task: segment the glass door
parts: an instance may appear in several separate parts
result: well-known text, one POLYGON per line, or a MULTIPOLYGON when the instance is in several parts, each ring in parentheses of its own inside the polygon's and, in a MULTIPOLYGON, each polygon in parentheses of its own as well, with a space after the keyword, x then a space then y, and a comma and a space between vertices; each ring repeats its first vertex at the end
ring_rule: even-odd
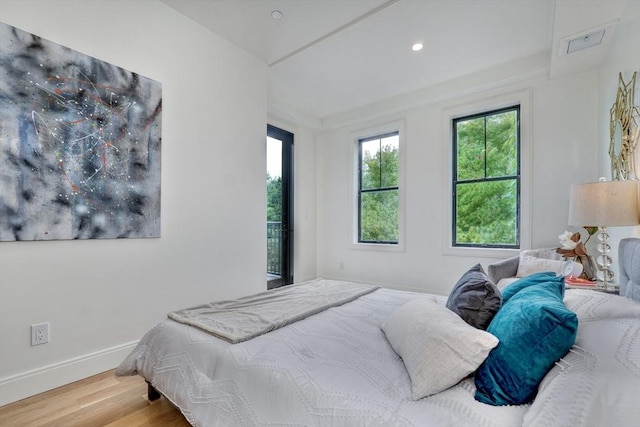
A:
POLYGON ((267 288, 271 289, 293 283, 293 145, 293 134, 268 124, 267 131, 267 267, 267 288))

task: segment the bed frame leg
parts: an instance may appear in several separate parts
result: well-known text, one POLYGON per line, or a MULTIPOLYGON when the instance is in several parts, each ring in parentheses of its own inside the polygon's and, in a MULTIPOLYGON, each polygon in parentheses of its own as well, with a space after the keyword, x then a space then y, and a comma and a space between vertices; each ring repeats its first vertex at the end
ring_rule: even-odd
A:
POLYGON ((147 382, 148 389, 148 393, 147 393, 149 402, 150 401, 154 401, 160 398, 161 397, 161 393, 156 389, 155 389, 149 381, 145 381, 147 382))

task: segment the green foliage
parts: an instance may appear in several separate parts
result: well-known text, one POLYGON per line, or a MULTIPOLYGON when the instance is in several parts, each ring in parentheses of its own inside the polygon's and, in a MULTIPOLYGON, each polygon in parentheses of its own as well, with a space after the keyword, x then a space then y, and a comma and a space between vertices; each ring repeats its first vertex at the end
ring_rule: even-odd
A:
POLYGON ((517 116, 515 111, 508 112, 457 122, 457 180, 466 180, 513 176, 517 173, 517 116), (486 147, 485 144, 485 131, 486 133, 486 147))
POLYGON ((268 173, 267 178, 267 221, 281 221, 282 203, 282 181, 281 177, 271 177, 268 173))
POLYGON ((518 145, 517 136, 517 114, 514 110, 496 114, 459 121, 456 128, 457 144, 456 223, 456 244, 518 245, 517 202, 518 145))
POLYGON ((398 242, 398 190, 385 190, 385 191, 362 193, 361 198, 361 241, 390 242, 398 242))
POLYGON ((398 181, 399 159, 398 135, 390 137, 366 142, 362 146, 361 186, 362 190, 376 190, 361 193, 360 202, 360 240, 372 242, 398 242, 398 181))
POLYGON ((479 244, 512 245, 517 244, 517 218, 516 214, 517 192, 515 180, 507 180, 503 181, 491 181, 461 184, 457 186, 456 203, 457 216, 456 233, 456 240, 458 244, 479 244))

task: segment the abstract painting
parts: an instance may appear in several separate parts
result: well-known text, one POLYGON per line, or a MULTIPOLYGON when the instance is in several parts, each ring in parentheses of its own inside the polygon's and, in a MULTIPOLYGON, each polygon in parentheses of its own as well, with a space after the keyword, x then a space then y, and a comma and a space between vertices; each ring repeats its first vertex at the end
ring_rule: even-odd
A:
POLYGON ((161 83, 0 22, 0 241, 15 241, 160 237, 161 130, 162 89, 161 83))

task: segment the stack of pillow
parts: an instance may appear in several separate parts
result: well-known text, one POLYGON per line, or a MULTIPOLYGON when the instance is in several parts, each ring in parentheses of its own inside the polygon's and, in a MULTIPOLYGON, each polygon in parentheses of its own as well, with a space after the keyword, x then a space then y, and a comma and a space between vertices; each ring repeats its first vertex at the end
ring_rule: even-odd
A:
POLYGON ((578 324, 577 316, 564 306, 564 278, 550 271, 532 274, 513 283, 500 292, 478 263, 463 275, 451 291, 445 306, 428 297, 415 299, 396 309, 382 327, 391 345, 403 360, 412 382, 412 398, 416 400, 443 391, 475 372, 476 393, 475 397, 478 401, 493 405, 515 405, 529 402, 535 397, 538 386, 553 364, 568 352, 575 342, 578 324))
POLYGON ((499 339, 500 343, 475 373, 476 399, 482 402, 494 405, 522 404, 531 401, 535 396, 539 384, 557 360, 566 354, 575 342, 578 326, 578 316, 566 307, 563 301, 564 293, 564 278, 552 272, 542 272, 533 274, 513 283, 502 291, 503 304, 489 325, 487 331, 499 339))

